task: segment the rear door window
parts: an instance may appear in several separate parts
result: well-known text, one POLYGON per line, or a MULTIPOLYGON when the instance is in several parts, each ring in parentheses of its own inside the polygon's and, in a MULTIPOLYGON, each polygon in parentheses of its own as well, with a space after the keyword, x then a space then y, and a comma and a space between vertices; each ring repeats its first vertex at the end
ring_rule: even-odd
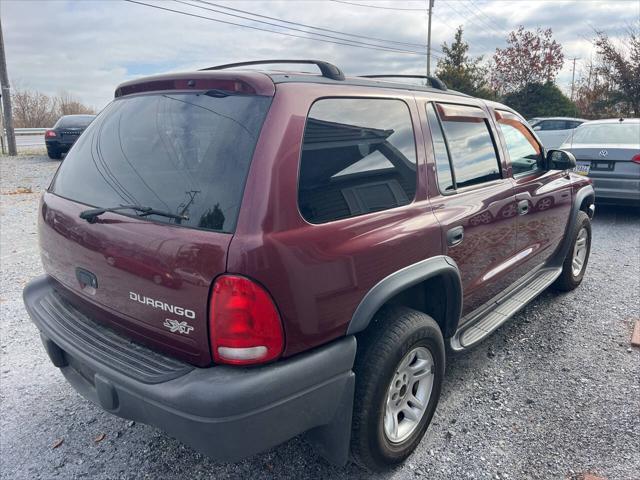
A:
MULTIPOLYGON (((241 201, 246 177, 253 153, 271 98, 253 95, 225 94, 217 90, 211 94, 207 92, 141 94, 115 100, 93 121, 64 160, 50 190, 60 196, 94 207, 112 207, 124 205, 139 205, 187 217, 183 220, 156 215, 139 217, 156 221, 224 232, 233 232, 241 201)), ((122 210, 120 214, 135 215, 134 211, 122 210)))
POLYGON ((310 110, 305 128, 300 165, 298 200, 300 211, 305 219, 312 223, 322 223, 388 209, 408 204, 414 199, 416 188, 416 148, 411 117, 407 105, 399 99, 371 99, 331 98, 318 100, 310 110))
POLYGON ((500 164, 495 146, 486 115, 483 110, 477 107, 445 104, 438 104, 437 109, 448 148, 452 166, 455 189, 483 183, 501 178, 500 164))

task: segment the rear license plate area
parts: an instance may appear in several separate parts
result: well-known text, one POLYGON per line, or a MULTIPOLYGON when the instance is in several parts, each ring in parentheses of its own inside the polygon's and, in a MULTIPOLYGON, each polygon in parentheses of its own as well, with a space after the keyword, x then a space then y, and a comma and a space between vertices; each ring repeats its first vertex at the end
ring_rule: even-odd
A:
POLYGON ((577 161, 575 169, 574 167, 574 172, 580 175, 587 176, 589 173, 591 168, 591 164, 587 162, 578 162, 577 161))
POLYGON ((613 171, 615 162, 609 161, 592 161, 591 164, 591 170, 596 171, 613 171))

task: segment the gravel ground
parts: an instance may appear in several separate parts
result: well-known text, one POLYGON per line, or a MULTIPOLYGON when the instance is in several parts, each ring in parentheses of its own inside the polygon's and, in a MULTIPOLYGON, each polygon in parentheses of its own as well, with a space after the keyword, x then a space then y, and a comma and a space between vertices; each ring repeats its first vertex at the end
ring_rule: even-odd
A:
MULTIPOLYGON (((628 346, 634 321, 640 317, 640 210, 599 208, 595 218, 593 249, 585 281, 577 291, 562 295, 546 292, 474 350, 449 358, 443 394, 431 427, 415 454, 401 467, 379 478, 400 479, 419 477, 434 479, 579 479, 586 471, 609 479, 640 480, 640 350, 628 346)), ((7 479, 95 478, 102 479, 254 478, 337 479, 369 477, 353 465, 337 469, 318 457, 304 440, 296 438, 271 451, 236 464, 215 463, 154 428, 120 419, 101 411, 75 393, 45 356, 36 331, 22 306, 21 291, 26 281, 41 272, 37 247, 35 222, 38 197, 59 164, 39 155, 15 159, 0 158, 1 196, 0 389, 0 478, 7 479)))

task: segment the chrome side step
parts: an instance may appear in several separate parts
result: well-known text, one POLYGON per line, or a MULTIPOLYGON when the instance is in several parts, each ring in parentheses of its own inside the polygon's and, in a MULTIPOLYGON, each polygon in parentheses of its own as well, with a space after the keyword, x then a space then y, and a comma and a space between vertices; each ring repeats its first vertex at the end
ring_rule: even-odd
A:
POLYGON ((491 301, 461 320, 462 325, 450 340, 452 350, 459 351, 472 347, 488 336, 516 313, 553 283, 561 273, 562 268, 544 268, 535 272, 531 279, 509 290, 498 298, 491 301))

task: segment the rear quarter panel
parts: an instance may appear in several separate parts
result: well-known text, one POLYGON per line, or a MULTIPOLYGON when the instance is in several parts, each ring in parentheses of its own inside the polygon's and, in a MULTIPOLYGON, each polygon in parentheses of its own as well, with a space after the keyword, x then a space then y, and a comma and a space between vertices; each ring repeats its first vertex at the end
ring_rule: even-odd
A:
POLYGON ((409 92, 334 85, 292 84, 277 84, 276 94, 258 143, 248 178, 236 232, 229 249, 227 271, 252 277, 267 287, 278 307, 283 321, 286 339, 285 355, 290 355, 327 342, 344 334, 359 302, 374 285, 388 275, 404 267, 441 252, 440 229, 429 204, 423 179, 426 178, 424 144, 414 97, 409 92), (320 97, 344 97, 399 98, 408 105, 412 118, 417 148, 417 193, 413 203, 393 209, 317 225, 306 222, 298 211, 297 186, 300 153, 307 114, 313 102, 320 97))

